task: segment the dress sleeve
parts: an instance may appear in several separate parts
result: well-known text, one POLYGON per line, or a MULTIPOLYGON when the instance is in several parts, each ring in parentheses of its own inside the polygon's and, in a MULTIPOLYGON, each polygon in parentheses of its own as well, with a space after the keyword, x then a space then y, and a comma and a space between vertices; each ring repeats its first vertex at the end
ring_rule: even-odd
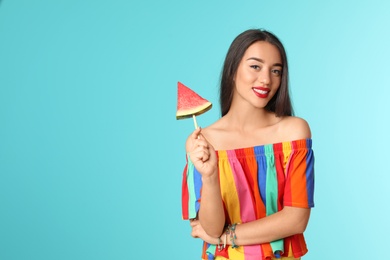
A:
POLYGON ((187 157, 187 162, 184 168, 183 174, 182 187, 182 216, 183 220, 186 220, 196 218, 199 210, 201 197, 201 186, 202 188, 201 174, 197 171, 188 155, 187 157))
POLYGON ((305 208, 309 208, 314 207, 314 156, 312 148, 312 142, 310 138, 306 140, 302 140, 302 143, 298 144, 297 142, 297 147, 293 148, 287 165, 286 174, 286 178, 284 194, 284 206, 288 206, 305 208))

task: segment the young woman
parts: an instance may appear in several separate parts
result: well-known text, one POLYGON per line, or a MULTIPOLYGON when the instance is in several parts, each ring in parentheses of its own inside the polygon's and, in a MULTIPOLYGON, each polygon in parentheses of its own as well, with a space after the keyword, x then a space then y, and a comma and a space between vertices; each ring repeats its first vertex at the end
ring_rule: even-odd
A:
POLYGON ((273 259, 298 259, 306 253, 307 249, 303 233, 308 223, 310 212, 310 208, 314 206, 313 198, 314 186, 314 158, 311 146, 311 134, 309 126, 306 121, 293 115, 288 86, 288 67, 286 54, 283 46, 276 36, 266 30, 249 30, 238 35, 229 48, 222 71, 220 91, 221 118, 211 125, 203 129, 196 129, 186 141, 187 161, 183 176, 183 219, 190 219, 193 237, 204 240, 202 259, 232 259, 236 260, 273 259))

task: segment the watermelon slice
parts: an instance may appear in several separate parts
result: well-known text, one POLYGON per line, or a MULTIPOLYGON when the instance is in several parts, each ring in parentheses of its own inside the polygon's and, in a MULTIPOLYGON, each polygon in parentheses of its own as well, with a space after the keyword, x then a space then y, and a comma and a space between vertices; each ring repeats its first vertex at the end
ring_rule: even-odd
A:
POLYGON ((176 119, 182 119, 192 117, 196 115, 199 115, 211 109, 212 103, 205 99, 200 96, 192 90, 180 82, 178 82, 178 93, 177 108, 176 119))

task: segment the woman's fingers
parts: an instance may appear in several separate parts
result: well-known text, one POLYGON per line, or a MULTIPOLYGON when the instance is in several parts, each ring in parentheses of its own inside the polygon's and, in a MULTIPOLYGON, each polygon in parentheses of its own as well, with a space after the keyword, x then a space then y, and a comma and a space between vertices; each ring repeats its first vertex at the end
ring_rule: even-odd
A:
POLYGON ((190 223, 191 229, 192 227, 191 232, 191 236, 195 238, 196 238, 200 237, 198 235, 198 229, 199 221, 197 220, 191 220, 190 223))
POLYGON ((197 137, 199 137, 201 132, 201 128, 198 128, 194 130, 192 134, 192 138, 195 139, 200 139, 197 137))
POLYGON ((203 175, 207 176, 215 173, 215 170, 217 163, 215 151, 213 147, 202 134, 200 129, 195 129, 187 140, 186 147, 187 152, 189 155, 191 160, 198 171, 203 175))
POLYGON ((199 139, 197 141, 196 139, 195 146, 197 147, 201 147, 208 148, 209 146, 209 145, 206 141, 199 139))
POLYGON ((210 153, 209 149, 202 146, 200 146, 195 149, 192 154, 196 159, 202 161, 202 162, 206 162, 210 157, 210 153))

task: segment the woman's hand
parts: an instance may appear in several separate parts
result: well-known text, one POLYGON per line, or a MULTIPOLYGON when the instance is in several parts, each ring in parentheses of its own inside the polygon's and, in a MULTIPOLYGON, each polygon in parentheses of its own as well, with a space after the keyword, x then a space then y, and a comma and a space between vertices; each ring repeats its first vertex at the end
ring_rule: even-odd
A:
POLYGON ((210 244, 214 244, 214 245, 218 244, 218 238, 215 238, 208 235, 207 234, 204 230, 199 221, 199 220, 194 219, 189 221, 192 229, 191 236, 195 238, 199 238, 206 242, 210 244))
POLYGON ((186 146, 187 152, 190 156, 190 158, 195 167, 200 173, 204 178, 207 177, 217 176, 218 173, 217 168, 217 158, 216 153, 213 147, 204 137, 201 133, 201 129, 199 128, 193 132, 187 140, 186 146))

